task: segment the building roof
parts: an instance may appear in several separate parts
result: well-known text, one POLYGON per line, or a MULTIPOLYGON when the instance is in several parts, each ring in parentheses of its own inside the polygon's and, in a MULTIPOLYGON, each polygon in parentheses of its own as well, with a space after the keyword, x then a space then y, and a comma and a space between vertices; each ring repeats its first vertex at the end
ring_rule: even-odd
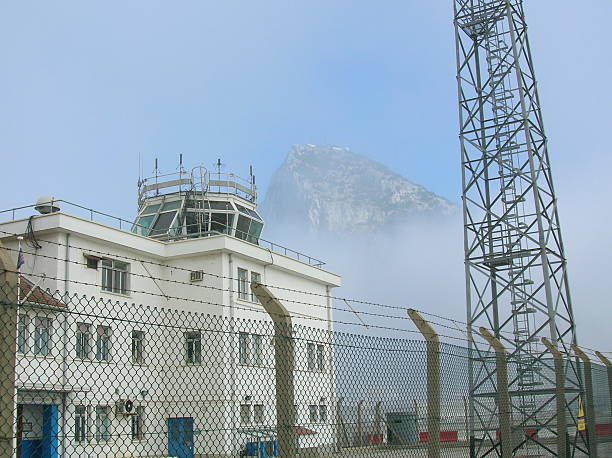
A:
POLYGON ((283 270, 335 287, 342 285, 340 276, 310 263, 303 257, 286 254, 224 234, 180 240, 162 241, 135 234, 130 231, 120 229, 61 212, 35 216, 31 219, 14 220, 0 223, 0 239, 15 237, 13 236, 2 237, 6 234, 24 234, 30 221, 34 222, 35 233, 63 232, 80 234, 84 237, 112 245, 124 247, 135 253, 141 253, 165 261, 200 255, 205 253, 224 252, 235 253, 283 270))
POLYGON ((30 281, 25 276, 21 275, 19 285, 20 283, 20 289, 21 297, 23 302, 49 306, 66 308, 66 304, 63 302, 53 297, 51 293, 43 290, 30 281))

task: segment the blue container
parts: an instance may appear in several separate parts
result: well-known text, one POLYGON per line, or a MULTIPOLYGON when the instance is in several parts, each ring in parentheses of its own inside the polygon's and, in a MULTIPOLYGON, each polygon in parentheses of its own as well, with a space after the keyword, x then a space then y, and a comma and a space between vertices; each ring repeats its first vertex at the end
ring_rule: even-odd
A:
POLYGON ((278 456, 278 441, 262 441, 260 442, 250 442, 246 443, 246 456, 252 456, 260 458, 274 457, 278 456))

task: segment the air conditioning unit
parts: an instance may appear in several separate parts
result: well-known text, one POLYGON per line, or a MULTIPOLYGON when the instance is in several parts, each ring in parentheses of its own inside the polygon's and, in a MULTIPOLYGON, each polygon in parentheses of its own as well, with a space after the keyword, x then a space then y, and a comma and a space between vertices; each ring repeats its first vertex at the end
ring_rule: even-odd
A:
POLYGON ((134 404, 132 400, 126 399, 121 399, 116 402, 115 411, 116 415, 133 415, 137 412, 134 404))
POLYGON ((204 276, 204 272, 200 270, 201 271, 191 271, 190 274, 190 281, 193 282, 202 281, 204 276))

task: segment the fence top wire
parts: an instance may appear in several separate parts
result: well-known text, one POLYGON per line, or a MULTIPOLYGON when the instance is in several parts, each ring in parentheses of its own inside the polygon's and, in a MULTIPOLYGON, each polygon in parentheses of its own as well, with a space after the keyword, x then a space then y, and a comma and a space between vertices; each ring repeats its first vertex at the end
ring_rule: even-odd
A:
MULTIPOLYGON (((169 300, 174 299, 199 304, 217 306, 223 308, 241 310, 253 312, 285 318, 297 318, 335 324, 339 324, 369 328, 387 331, 397 331, 407 333, 412 333, 421 335, 419 331, 409 329, 371 324, 366 325, 362 323, 358 322, 345 321, 325 318, 294 312, 292 314, 270 313, 262 308, 256 307, 247 307, 234 304, 232 305, 198 299, 181 297, 141 290, 131 289, 131 292, 162 298, 169 300)), ((34 277, 42 278, 86 286, 102 287, 97 283, 79 281, 72 279, 67 279, 40 274, 27 274, 34 277)), ((455 336, 439 335, 442 337, 455 340, 468 342, 468 339, 455 336)), ((65 296, 68 293, 63 293, 58 290, 54 293, 59 297, 65 296)), ((119 300, 106 299, 108 303, 119 303, 119 300)), ((73 297, 78 297, 78 293, 74 293, 73 297)), ((122 301, 127 305, 128 301, 122 301)))
MULTIPOLYGON (((186 331, 198 331, 214 334, 239 336, 242 332, 255 331, 259 335, 273 337, 277 334, 272 321, 216 315, 209 313, 145 305, 141 305, 136 309, 141 318, 122 317, 118 310, 113 311, 112 307, 119 305, 119 302, 103 298, 80 296, 76 294, 64 298, 65 301, 77 301, 77 305, 83 305, 82 299, 86 300, 88 305, 94 303, 99 307, 111 307, 111 309, 106 309, 107 313, 86 311, 48 306, 43 304, 31 303, 18 304, 21 311, 33 310, 74 317, 75 321, 87 319, 104 322, 111 322, 148 327, 186 331), (222 327, 231 323, 244 325, 238 329, 222 327)), ((318 342, 339 348, 368 350, 373 351, 425 354, 427 349, 425 340, 360 334, 312 327, 299 324, 287 326, 291 340, 311 343, 318 342)), ((442 355, 469 359, 467 347, 442 341, 439 350, 442 355)), ((480 352, 486 354, 494 356, 494 352, 480 352)), ((0 304, 8 304, 0 300, 0 304)), ((0 291, 5 289, 0 285, 0 291)), ((119 309, 125 313, 126 309, 119 309)))
MULTIPOLYGON (((409 308, 404 307, 367 301, 339 296, 327 295, 315 292, 262 283, 265 287, 291 292, 326 298, 341 301, 390 309, 405 311, 409 308)), ((191 272, 191 269, 147 260, 78 246, 49 240, 36 240, 46 243, 94 253, 157 266, 180 271, 191 272)), ((322 308, 329 308, 340 311, 354 313, 359 319, 359 315, 411 321, 409 317, 404 315, 400 316, 356 310, 349 308, 342 308, 284 298, 277 298, 282 301, 322 308)), ((414 309, 424 315, 447 321, 450 325, 431 320, 427 320, 431 324, 467 335, 470 327, 467 322, 425 311, 418 309, 414 309), (461 329, 458 324, 464 325, 467 329, 461 329)), ((303 314, 295 314, 305 318, 310 318, 325 321, 332 321, 336 323, 354 326, 363 326, 378 329, 393 330, 405 332, 418 332, 416 331, 370 324, 324 319, 303 314)), ((222 291, 234 291, 230 288, 226 289, 209 285, 197 285, 172 279, 167 279, 150 275, 130 273, 135 276, 172 283, 222 291)), ((35 252, 25 252, 28 254, 81 265, 86 265, 81 262, 58 257, 39 254, 35 252)), ((204 275, 226 280, 235 281, 236 277, 220 275, 202 271, 204 275)), ((470 342, 469 338, 437 334, 441 337, 470 342)), ((130 291, 169 298, 169 296, 141 291, 132 290, 130 291)), ((588 350, 594 357, 597 350, 588 347, 580 346, 584 350, 588 350)), ((17 236, 21 234, 0 230, 0 232, 10 236, 17 236)), ((503 334, 513 338, 513 332, 509 331, 500 331, 503 334)), ((545 347, 539 342, 533 342, 532 344, 542 349, 545 347)), ((472 341, 474 337, 474 331, 479 338, 478 330, 472 328, 472 341)), ((172 297, 173 299, 192 300, 186 298, 172 297)), ((47 277, 54 280, 65 281, 64 279, 47 277)), ((600 353, 612 354, 612 351, 603 351, 600 353)), ((243 309, 252 311, 256 309, 243 307, 243 309)), ((207 303, 211 305, 225 306, 222 304, 207 303)), ((5 247, 8 251, 17 251, 17 250, 5 247)), ((101 286, 94 284, 88 284, 92 286, 101 286)))
MULTIPOLYGON (((409 339, 363 335, 353 333, 317 328, 311 328, 298 324, 293 324, 292 329, 298 330, 302 328, 315 330, 319 332, 328 332, 338 336, 344 336, 348 338, 356 338, 379 339, 378 342, 425 342, 419 339, 409 339)), ((63 313, 68 313, 78 316, 127 322, 146 325, 151 323, 124 319, 91 313, 66 310, 39 304, 34 305, 30 304, 20 304, 20 307, 27 306, 63 313)), ((188 316, 197 315, 218 319, 233 319, 229 317, 223 317, 209 313, 183 310, 167 307, 167 308, 140 304, 139 308, 143 307, 150 310, 184 314, 188 316)), ((110 306, 120 304, 120 301, 106 298, 87 297, 86 295, 63 293, 56 291, 55 295, 66 300, 74 300, 81 305, 81 298, 90 301, 99 301, 110 306)), ((162 295, 145 291, 133 291, 157 297, 182 300, 225 308, 230 308, 229 305, 214 302, 162 295)), ((420 335, 419 331, 375 325, 370 325, 374 328, 385 331, 391 330, 420 335)), ((284 317, 295 317, 324 322, 330 322, 330 320, 313 316, 296 314, 292 315, 272 314, 284 317)), ((243 307, 234 305, 234 309, 258 312, 267 316, 268 312, 258 308, 243 307)), ((464 346, 447 342, 440 342, 444 347, 465 350, 464 346)), ((332 320, 331 322, 353 326, 365 326, 361 323, 332 320)), ((468 339, 445 335, 439 336, 456 341, 470 343, 468 339)), ((493 355, 492 353, 478 349, 477 359, 493 355)), ((97 284, 73 280, 67 282, 91 286, 101 286, 97 284)), ((42 277, 63 281, 63 279, 34 274, 37 277, 42 277)), ((545 357, 545 353, 540 352, 533 355, 539 355, 540 359, 545 357)), ((245 318, 236 318, 245 322, 249 322, 252 320, 245 318)), ((202 330, 202 327, 189 327, 193 330, 202 330)), ((463 355, 449 354, 449 356, 465 357, 463 355)), ((159 323, 152 323, 157 326, 167 326, 159 323)), ((0 292, 8 286, 0 287, 0 292)), ((124 305, 129 304, 125 300, 124 305)), ((572 356, 566 355, 567 359, 572 356)), ((262 323, 265 321, 256 321, 262 323)), ((358 346, 354 348, 362 348, 358 346)))
MULTIPOLYGON (((146 317, 133 319, 120 317, 116 314, 113 315, 55 308, 37 304, 28 303, 19 305, 22 311, 32 310, 72 316, 76 320, 90 319, 99 321, 103 323, 111 322, 148 327, 185 331, 197 331, 222 335, 237 336, 247 331, 257 331, 258 335, 275 337, 275 330, 271 322, 266 321, 216 315, 203 312, 197 312, 148 306, 142 306, 138 311, 146 317), (227 323, 244 324, 244 329, 225 329, 219 326, 227 323), (168 313, 172 315, 183 315, 173 323, 167 321, 168 313)), ((388 352, 412 353, 423 354, 427 351, 424 340, 418 339, 409 339, 380 336, 371 336, 292 324, 291 329, 291 340, 312 343, 323 343, 333 347, 388 352), (408 348, 419 344, 422 348, 408 348), (363 340, 370 345, 358 344, 363 340)), ((460 350, 467 351, 465 347, 456 344, 442 343, 442 350, 460 350)), ((446 355, 467 358, 467 354, 454 354, 444 351, 446 355)), ((91 297, 90 300, 108 303, 107 299, 91 297)))

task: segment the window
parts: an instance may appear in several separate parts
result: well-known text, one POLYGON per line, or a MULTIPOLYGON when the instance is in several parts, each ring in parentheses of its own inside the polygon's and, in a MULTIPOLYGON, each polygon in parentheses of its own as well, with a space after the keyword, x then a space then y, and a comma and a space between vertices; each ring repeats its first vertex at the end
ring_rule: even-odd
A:
POLYGON ((87 433, 87 411, 86 406, 75 406, 75 414, 74 418, 75 424, 74 423, 75 439, 73 439, 77 442, 82 442, 86 441, 87 433))
POLYGON ((255 405, 254 406, 254 424, 259 425, 261 425, 265 423, 264 418, 264 406, 261 404, 257 404, 255 405))
POLYGON ((253 365, 262 366, 262 354, 263 336, 261 335, 252 334, 251 336, 253 345, 252 346, 252 354, 251 362, 253 365))
POLYGON ((261 234, 263 227, 263 223, 258 221, 252 220, 250 226, 249 232, 248 241, 254 244, 258 244, 259 242, 259 238, 261 234))
POLYGON ((244 269, 238 268, 238 298, 244 300, 248 300, 249 295, 247 282, 248 280, 248 271, 244 269))
POLYGON ((144 331, 136 330, 132 330, 132 337, 131 352, 132 354, 131 359, 133 364, 142 364, 144 361, 144 331))
POLYGON ((126 263, 108 259, 102 259, 102 290, 119 294, 128 295, 128 270, 129 264, 126 263))
POLYGON ((82 359, 86 359, 90 358, 91 344, 91 325, 86 323, 77 323, 76 342, 75 348, 76 352, 76 358, 82 359))
POLYGON ((100 258, 93 256, 89 255, 85 255, 86 261, 86 267, 90 269, 95 269, 97 271, 100 258))
POLYGON ((136 406, 135 414, 131 416, 131 436, 132 440, 140 440, 143 438, 144 428, 144 406, 136 406))
POLYGON ((141 216, 133 226, 132 232, 140 235, 147 236, 149 233, 151 224, 155 218, 156 214, 152 214, 154 215, 141 216))
POLYGON ((236 229, 236 237, 241 239, 246 240, 248 236, 251 219, 246 217, 240 214, 238 217, 236 229))
POLYGON ((251 423, 251 405, 249 404, 241 404, 240 407, 240 421, 241 425, 250 425, 251 423))
POLYGON ((309 419, 310 423, 317 423, 318 421, 318 410, 319 406, 317 405, 309 405, 309 419))
POLYGON ((163 205, 162 211, 166 211, 175 210, 180 208, 182 204, 182 200, 177 200, 173 201, 165 202, 163 205))
POLYGON ((185 332, 185 352, 186 362, 190 364, 197 364, 201 363, 201 335, 199 331, 193 332, 185 332))
POLYGON ((318 344, 316 349, 317 363, 317 370, 322 372, 325 368, 324 353, 324 346, 320 344, 318 344))
POLYGON ((95 425, 96 423, 96 442, 108 442, 110 439, 110 408, 107 406, 97 406, 95 410, 96 416, 95 425))
MULTIPOLYGON (((253 302, 258 302, 257 296, 251 292, 249 285, 249 271, 245 269, 238 268, 237 272, 238 272, 237 278, 238 288, 238 299, 245 300, 253 302)), ((261 283, 261 273, 250 271, 250 282, 261 283)))
POLYGON ((249 334, 241 332, 239 335, 239 364, 248 364, 249 358, 249 334))
POLYGON ((29 351, 29 324, 30 320, 28 315, 20 314, 18 320, 18 332, 17 351, 24 354, 29 351))
POLYGON ((33 350, 34 354, 46 356, 50 353, 51 345, 51 320, 48 318, 40 317, 36 317, 35 320, 34 346, 33 350))
POLYGON ((110 337, 111 331, 110 327, 99 325, 96 329, 96 360, 101 361, 109 361, 110 357, 110 337))
POLYGON ((263 366, 263 335, 252 334, 241 332, 239 335, 239 363, 244 365, 263 366))
MULTIPOLYGON (((259 273, 251 271, 251 282, 257 283, 261 283, 261 276, 259 273)), ((251 293, 251 301, 254 302, 258 302, 258 299, 256 295, 252 292, 251 293)))
POLYGON ((322 424, 323 423, 327 422, 327 406, 323 404, 319 405, 319 420, 322 424))
POLYGON ((323 371, 325 368, 324 347, 322 344, 308 343, 307 346, 307 356, 308 370, 313 371, 323 371))
POLYGON ((167 233, 177 213, 175 210, 170 212, 160 213, 155 221, 155 222, 148 235, 150 236, 161 235, 167 233))
POLYGON ((233 208, 230 202, 222 201, 210 201, 206 202, 209 204, 210 209, 215 210, 233 210, 233 208))
POLYGON ((210 228, 211 232, 226 234, 231 234, 233 223, 233 219, 234 215, 227 213, 211 213, 211 226, 210 228))

